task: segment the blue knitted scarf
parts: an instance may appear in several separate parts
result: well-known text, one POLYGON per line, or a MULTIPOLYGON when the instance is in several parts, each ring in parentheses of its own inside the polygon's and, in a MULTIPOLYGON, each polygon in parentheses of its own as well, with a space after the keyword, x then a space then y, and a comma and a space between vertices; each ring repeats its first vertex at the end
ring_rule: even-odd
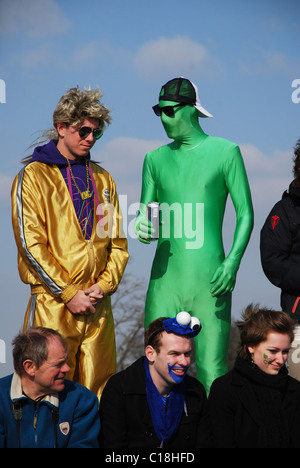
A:
POLYGON ((169 439, 176 430, 179 425, 184 407, 185 393, 185 384, 183 380, 180 384, 175 384, 167 399, 166 404, 153 382, 149 369, 148 360, 145 358, 143 363, 146 377, 146 391, 148 403, 150 410, 153 424, 157 437, 162 443, 169 439))

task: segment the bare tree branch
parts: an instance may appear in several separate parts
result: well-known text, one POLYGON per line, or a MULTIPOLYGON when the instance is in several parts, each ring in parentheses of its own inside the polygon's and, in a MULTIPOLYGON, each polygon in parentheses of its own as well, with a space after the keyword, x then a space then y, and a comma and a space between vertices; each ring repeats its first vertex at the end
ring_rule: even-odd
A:
POLYGON ((146 291, 146 286, 143 281, 131 275, 125 274, 117 291, 112 298, 112 306, 114 318, 117 353, 117 371, 122 370, 144 354, 144 314, 146 291))

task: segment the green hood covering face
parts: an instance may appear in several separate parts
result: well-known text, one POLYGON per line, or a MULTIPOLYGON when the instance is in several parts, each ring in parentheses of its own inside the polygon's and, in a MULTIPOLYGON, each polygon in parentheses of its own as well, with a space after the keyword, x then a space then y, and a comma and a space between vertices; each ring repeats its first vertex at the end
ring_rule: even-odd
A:
MULTIPOLYGON (((161 114, 161 118, 162 124, 168 137, 182 144, 194 145, 198 144, 204 133, 201 128, 198 121, 199 113, 193 106, 189 105, 174 107, 174 116, 170 117, 163 112, 161 114)), ((178 104, 174 101, 160 101, 159 106, 161 108, 168 106, 175 106, 178 104)))

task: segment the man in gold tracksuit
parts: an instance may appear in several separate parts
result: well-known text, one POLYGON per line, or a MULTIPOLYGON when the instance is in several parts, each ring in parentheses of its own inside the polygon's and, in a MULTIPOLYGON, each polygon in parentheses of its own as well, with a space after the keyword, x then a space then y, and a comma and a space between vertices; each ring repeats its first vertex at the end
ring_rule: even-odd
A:
POLYGON ((110 295, 115 292, 121 279, 128 260, 127 241, 122 228, 122 219, 114 180, 108 172, 90 160, 90 149, 102 135, 105 125, 110 123, 109 110, 99 101, 102 95, 98 89, 82 91, 73 87, 61 98, 53 115, 54 130, 47 137, 48 143, 37 147, 15 179, 12 188, 12 221, 18 252, 18 266, 21 280, 31 286, 31 295, 25 316, 24 327, 43 326, 59 330, 68 342, 70 372, 67 377, 86 386, 100 397, 107 379, 115 372, 116 360, 114 325, 111 308, 110 295))

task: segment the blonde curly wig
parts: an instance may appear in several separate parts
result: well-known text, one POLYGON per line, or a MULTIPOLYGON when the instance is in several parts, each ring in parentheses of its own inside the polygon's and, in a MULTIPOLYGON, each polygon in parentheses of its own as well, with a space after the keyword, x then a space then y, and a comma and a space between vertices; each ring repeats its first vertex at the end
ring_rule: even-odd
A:
POLYGON ((86 117, 98 119, 102 130, 104 129, 105 124, 109 125, 110 121, 109 110, 99 101, 103 95, 98 88, 94 89, 85 89, 82 91, 78 88, 72 88, 61 97, 53 114, 53 124, 55 129, 58 122, 63 122, 67 123, 71 126, 78 126, 86 117))
MULTIPOLYGON (((59 136, 57 130, 57 122, 63 122, 71 126, 78 126, 86 118, 94 118, 99 120, 99 126, 102 130, 111 123, 110 110, 99 101, 103 95, 97 86, 97 89, 85 88, 81 91, 78 87, 69 89, 60 99, 53 114, 53 128, 45 130, 34 142, 28 149, 45 143, 51 140, 51 139, 58 140, 59 136)), ((31 155, 21 160, 25 164, 31 160, 31 155)))

